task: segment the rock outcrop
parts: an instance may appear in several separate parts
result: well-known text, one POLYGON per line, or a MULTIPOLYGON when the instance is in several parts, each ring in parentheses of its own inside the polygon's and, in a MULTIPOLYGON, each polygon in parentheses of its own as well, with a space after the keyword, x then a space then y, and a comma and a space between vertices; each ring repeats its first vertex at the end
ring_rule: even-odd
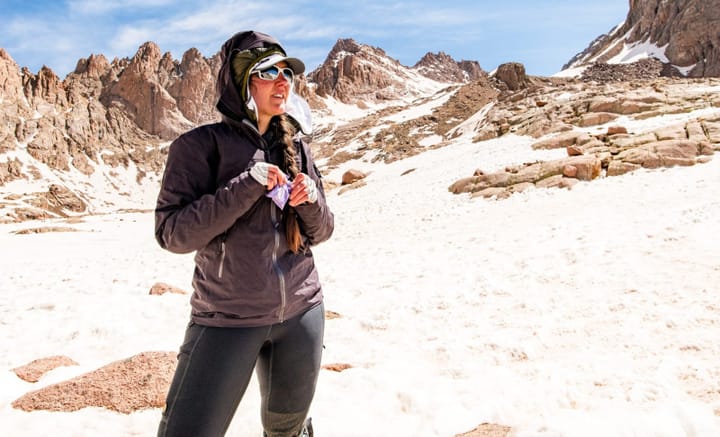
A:
POLYGON ((662 50, 663 61, 673 66, 684 69, 688 77, 720 77, 720 34, 716 31, 720 18, 720 0, 629 0, 630 8, 625 22, 607 35, 603 35, 591 43, 589 47, 571 59, 563 68, 577 67, 597 63, 605 63, 622 52, 625 47, 643 43, 650 43, 662 50))
POLYGON ((530 163, 487 174, 479 170, 472 176, 458 180, 448 188, 454 194, 469 193, 474 197, 493 197, 501 199, 530 188, 570 188, 580 181, 590 181, 602 176, 619 176, 642 168, 653 169, 662 167, 687 166, 707 162, 716 150, 720 150, 720 115, 713 119, 692 121, 686 124, 671 126, 638 135, 629 134, 623 126, 610 126, 605 134, 591 135, 582 132, 570 131, 533 144, 534 149, 546 149, 563 148, 567 150, 568 157, 556 160, 530 163))
POLYGON ((505 87, 511 91, 515 91, 529 87, 529 81, 523 64, 513 62, 511 63, 507 63, 501 64, 493 75, 493 77, 505 85, 505 87))
POLYGON ((74 71, 63 80, 45 66, 35 75, 26 68, 21 69, 5 50, 0 49, 0 110, 3 115, 0 134, 0 162, 0 186, 22 178, 41 188, 11 201, 18 204, 2 221, 15 221, 91 212, 87 199, 94 196, 63 180, 75 172, 90 178, 100 172, 108 187, 96 186, 99 191, 115 190, 125 183, 119 175, 128 171, 135 172, 139 182, 148 174, 159 174, 164 164, 166 151, 163 144, 195 125, 216 119, 214 89, 214 78, 219 65, 217 56, 206 60, 196 49, 187 50, 181 62, 174 61, 168 53, 161 55, 159 47, 153 43, 145 43, 133 58, 109 61, 101 54, 79 60, 74 71), (50 174, 57 176, 54 182, 39 183, 50 174))

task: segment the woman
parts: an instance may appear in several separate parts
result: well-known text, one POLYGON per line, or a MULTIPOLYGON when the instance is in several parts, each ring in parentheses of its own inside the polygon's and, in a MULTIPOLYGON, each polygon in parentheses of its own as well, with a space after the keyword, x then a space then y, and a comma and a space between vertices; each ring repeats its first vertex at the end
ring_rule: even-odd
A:
POLYGON ((255 367, 261 392, 261 417, 266 437, 313 435, 310 423, 306 418, 313 397, 320 366, 324 325, 324 312, 321 288, 310 247, 330 238, 335 220, 325 201, 321 180, 307 144, 299 138, 301 127, 308 134, 306 105, 301 113, 290 111, 300 100, 292 91, 293 79, 306 69, 301 60, 288 57, 278 41, 269 35, 252 31, 237 33, 223 45, 217 83, 218 107, 223 121, 198 127, 180 136, 171 144, 155 213, 155 235, 161 247, 178 254, 196 251, 191 316, 157 435, 223 436, 247 387, 255 367))

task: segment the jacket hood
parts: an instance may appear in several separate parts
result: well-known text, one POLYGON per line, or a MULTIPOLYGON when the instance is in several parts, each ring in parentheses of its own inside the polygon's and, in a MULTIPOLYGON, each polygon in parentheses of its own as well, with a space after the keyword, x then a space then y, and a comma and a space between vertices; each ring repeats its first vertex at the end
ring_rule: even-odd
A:
POLYGON ((249 68, 264 57, 261 53, 279 53, 286 55, 278 40, 271 36, 257 31, 243 31, 235 34, 224 43, 220 51, 221 66, 219 70, 216 85, 216 91, 218 96, 217 109, 225 116, 237 121, 247 118, 246 112, 247 106, 242 92, 233 80, 232 59, 235 54, 246 51, 251 51, 251 56, 249 68))
MULTIPOLYGON (((288 57, 285 51, 277 39, 267 34, 255 31, 243 31, 235 34, 223 44, 220 53, 221 63, 216 84, 216 90, 218 97, 217 108, 224 118, 240 122, 245 119, 256 120, 254 103, 248 94, 247 85, 250 74, 254 68, 269 65, 282 61, 286 61, 296 74, 302 74, 305 69, 305 65, 300 59, 288 57), (242 83, 238 85, 234 79, 238 72, 233 71, 233 63, 242 66, 242 83)), ((312 123, 310 109, 306 101, 297 95, 291 87, 286 109, 287 113, 302 132, 309 135, 312 131, 312 123)))

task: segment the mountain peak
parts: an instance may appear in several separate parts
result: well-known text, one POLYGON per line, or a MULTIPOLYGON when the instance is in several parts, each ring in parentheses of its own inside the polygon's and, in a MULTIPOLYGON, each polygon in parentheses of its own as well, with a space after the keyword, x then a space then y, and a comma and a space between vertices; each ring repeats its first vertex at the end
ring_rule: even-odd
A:
POLYGON ((333 97, 345 103, 389 101, 416 96, 427 90, 428 86, 435 87, 449 83, 465 83, 477 79, 485 74, 477 61, 466 61, 458 62, 444 52, 428 53, 412 68, 404 66, 397 60, 387 55, 383 49, 359 43, 352 39, 339 39, 334 46, 323 64, 309 75, 309 80, 316 85, 315 92, 322 97, 333 97))
POLYGON ((377 101, 398 99, 402 94, 411 93, 412 83, 410 70, 395 59, 389 57, 384 50, 364 44, 360 44, 351 39, 339 39, 322 65, 308 76, 309 80, 316 84, 316 93, 322 97, 332 97, 345 103, 355 103, 359 101, 373 102, 377 101))
POLYGON ((449 55, 441 51, 437 53, 427 52, 412 68, 424 76, 439 82, 453 82, 462 83, 476 80, 486 75, 477 61, 456 61, 449 55))
POLYGON ((720 20, 720 0, 630 0, 630 9, 625 21, 606 35, 601 36, 595 40, 583 51, 571 59, 562 69, 585 67, 593 63, 626 64, 645 58, 655 58, 664 63, 675 67, 689 77, 713 77, 720 76, 720 35, 717 31, 717 24, 720 20))

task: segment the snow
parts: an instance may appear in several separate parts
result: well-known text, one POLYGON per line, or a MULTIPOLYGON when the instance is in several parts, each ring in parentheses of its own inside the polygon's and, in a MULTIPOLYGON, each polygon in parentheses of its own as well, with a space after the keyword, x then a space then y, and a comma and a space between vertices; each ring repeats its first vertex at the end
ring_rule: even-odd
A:
POLYGON ((644 42, 638 42, 631 44, 625 44, 621 52, 607 61, 610 64, 616 64, 631 63, 643 59, 652 58, 654 57, 665 63, 669 62, 665 54, 667 46, 659 47, 655 44, 646 41, 644 42))
MULTIPOLYGON (((480 167, 488 171, 512 164, 549 158, 558 151, 532 151, 530 138, 510 135, 474 144, 468 135, 448 146, 388 164, 374 164, 366 186, 340 194, 328 192, 328 201, 337 218, 334 238, 314 249, 328 309, 342 317, 327 321, 323 364, 348 363, 354 367, 339 373, 322 371, 311 413, 317 436, 453 436, 488 421, 513 427, 514 436, 612 436, 705 437, 720 435, 720 307, 716 301, 720 277, 720 198, 720 159, 689 167, 644 171, 577 184, 572 190, 534 189, 497 201, 450 194, 446 187, 480 167)), ((5 435, 42 436, 154 436, 160 416, 160 408, 124 415, 93 407, 72 413, 28 412, 12 409, 11 402, 26 393, 147 350, 178 350, 189 315, 189 297, 180 295, 148 296, 149 287, 160 281, 189 290, 193 256, 164 253, 154 241, 152 213, 96 215, 69 225, 59 221, 0 225, 0 337, 0 422, 5 435), (65 354, 81 365, 54 370, 34 385, 20 380, 10 370, 40 357, 65 354), (78 232, 17 235, 14 230, 57 224, 77 228, 78 232)), ((228 436, 260 436, 258 387, 253 379, 231 425, 228 436)), ((665 118, 636 121, 632 128, 640 132, 667 123, 665 118)), ((343 168, 327 173, 327 180, 338 180, 343 168)))
MULTIPOLYGON (((648 40, 631 43, 624 42, 622 50, 617 54, 603 62, 610 64, 627 64, 650 58, 656 58, 665 64, 670 62, 665 53, 669 43, 661 48, 648 40)), ((584 58, 577 61, 571 66, 552 75, 554 77, 579 77, 587 67, 590 62, 601 58, 610 50, 614 48, 616 44, 609 44, 605 50, 595 55, 590 59, 584 58), (577 67, 581 63, 587 65, 577 67)), ((688 66, 674 66, 686 77, 695 66, 695 64, 688 66)), ((617 41, 626 41, 635 29, 629 29, 622 37, 616 38, 617 41)), ((611 36, 617 32, 624 23, 620 23, 609 35, 611 36)), ((595 44, 599 43, 599 38, 595 44)))
MULTIPOLYGON (((0 155, 0 160, 10 160, 17 159, 22 162, 29 163, 38 171, 40 178, 31 180, 19 179, 8 182, 3 187, 3 192, 7 194, 14 194, 22 196, 34 193, 47 192, 48 183, 57 183, 64 186, 84 187, 84 191, 75 193, 86 202, 91 213, 106 213, 120 209, 133 209, 143 204, 146 208, 152 208, 157 194, 157 185, 160 179, 160 175, 149 173, 144 176, 139 184, 137 182, 139 170, 133 161, 129 161, 127 168, 114 167, 89 161, 90 165, 94 168, 94 172, 89 176, 82 173, 71 165, 69 171, 59 171, 51 168, 31 157, 25 148, 16 148, 0 155)), ((5 205, 0 204, 0 215, 5 212, 5 205)))

